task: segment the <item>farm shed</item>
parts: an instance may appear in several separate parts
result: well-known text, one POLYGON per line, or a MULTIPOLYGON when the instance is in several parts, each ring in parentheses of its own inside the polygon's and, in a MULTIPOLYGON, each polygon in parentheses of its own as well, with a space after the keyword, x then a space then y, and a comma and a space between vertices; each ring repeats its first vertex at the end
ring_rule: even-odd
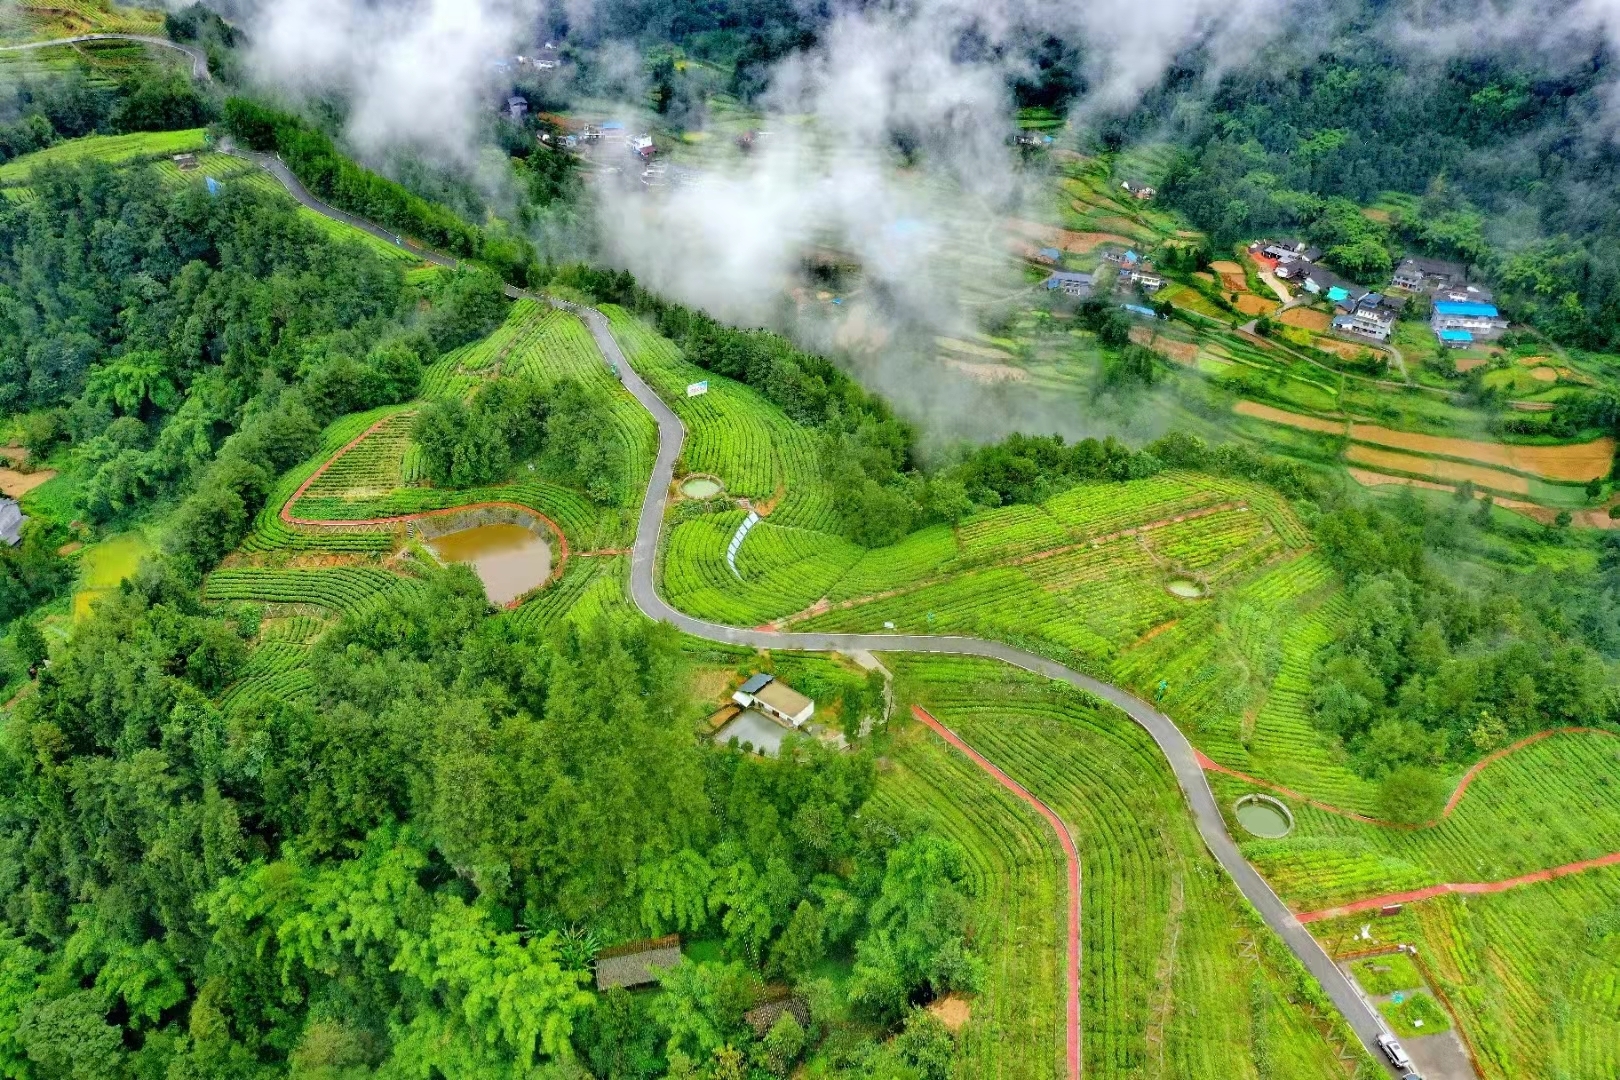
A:
POLYGON ((745 709, 755 708, 777 720, 797 728, 808 721, 814 712, 814 702, 768 674, 760 673, 749 678, 733 695, 732 700, 745 709))
POLYGON ((670 935, 662 938, 633 942, 603 950, 596 955, 596 983, 599 991, 617 987, 630 988, 657 983, 657 970, 675 966, 682 960, 679 935, 670 935))
POLYGON ((16 501, 8 498, 0 498, 0 542, 12 547, 20 542, 20 532, 22 524, 27 520, 16 501))

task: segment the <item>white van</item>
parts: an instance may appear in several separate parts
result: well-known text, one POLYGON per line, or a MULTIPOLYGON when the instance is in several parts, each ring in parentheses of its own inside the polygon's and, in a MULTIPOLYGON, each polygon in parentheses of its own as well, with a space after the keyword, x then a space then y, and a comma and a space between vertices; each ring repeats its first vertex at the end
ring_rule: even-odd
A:
POLYGON ((1376 1038, 1377 1045, 1395 1068, 1405 1071, 1411 1068, 1411 1060, 1399 1043, 1392 1035, 1382 1034, 1376 1038))

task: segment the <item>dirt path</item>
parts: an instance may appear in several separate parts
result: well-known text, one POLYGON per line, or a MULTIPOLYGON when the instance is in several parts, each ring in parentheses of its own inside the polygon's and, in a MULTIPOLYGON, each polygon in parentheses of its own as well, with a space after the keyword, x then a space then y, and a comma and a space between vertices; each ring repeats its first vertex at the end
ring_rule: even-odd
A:
POLYGON ((1081 1075, 1080 1054, 1081 1045, 1079 983, 1080 961, 1080 870, 1077 848, 1067 827, 1055 812, 921 707, 912 705, 913 716, 966 756, 1015 796, 1036 810, 1051 826, 1057 835, 1065 855, 1068 879, 1067 1006, 1066 1060, 1068 1080, 1079 1080, 1081 1075))
POLYGON ((1197 757, 1200 766, 1208 771, 1230 776, 1248 783, 1283 795, 1318 809, 1364 823, 1405 830, 1433 828, 1451 815, 1461 801, 1468 788, 1486 767, 1537 742, 1558 734, 1589 734, 1615 736, 1614 731, 1585 727, 1564 727, 1538 732, 1486 756, 1467 770, 1450 796, 1438 817, 1419 825, 1393 822, 1342 809, 1306 796, 1287 787, 1254 777, 1216 762, 1199 751, 1197 757))
POLYGON ((1620 865, 1620 851, 1607 855, 1562 865, 1495 882, 1473 883, 1446 883, 1420 889, 1377 896, 1322 910, 1297 914, 1297 920, 1303 924, 1381 909, 1387 906, 1417 902, 1449 894, 1473 895, 1498 893, 1529 884, 1542 883, 1566 876, 1604 867, 1620 865))

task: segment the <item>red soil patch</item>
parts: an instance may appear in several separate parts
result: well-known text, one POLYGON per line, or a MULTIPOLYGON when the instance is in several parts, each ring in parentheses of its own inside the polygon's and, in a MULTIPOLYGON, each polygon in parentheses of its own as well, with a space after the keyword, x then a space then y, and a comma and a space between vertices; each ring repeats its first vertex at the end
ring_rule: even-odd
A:
POLYGON ((1318 332, 1328 331, 1331 327, 1331 317, 1325 313, 1309 308, 1295 307, 1281 314, 1278 318, 1280 324, 1318 332))
POLYGON ((971 1015, 971 1008, 968 1001, 957 993, 953 993, 939 999, 927 1006, 927 1011, 939 1019, 948 1030, 955 1033, 967 1024, 971 1015))
POLYGON ((1559 374, 1557 370, 1553 368, 1545 366, 1539 366, 1531 369, 1530 374, 1534 381, 1550 383, 1555 382, 1559 379, 1559 374))
POLYGON ((1058 837, 1066 858, 1068 886, 1067 908, 1068 924, 1067 959, 1067 1008, 1066 1059, 1068 1080, 1080 1080, 1080 870, 1077 848, 1066 826, 1054 811, 919 706, 912 705, 912 715, 965 755, 1016 797, 1030 806, 1049 823, 1058 837))

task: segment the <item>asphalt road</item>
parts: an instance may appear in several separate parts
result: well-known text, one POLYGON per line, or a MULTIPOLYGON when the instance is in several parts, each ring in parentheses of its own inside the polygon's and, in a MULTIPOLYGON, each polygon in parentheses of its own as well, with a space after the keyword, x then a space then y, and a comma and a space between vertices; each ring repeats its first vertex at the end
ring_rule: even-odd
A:
MULTIPOLYGON (((631 560, 630 592, 633 602, 648 618, 670 623, 683 632, 707 640, 756 648, 819 652, 913 652, 991 658, 1069 684, 1121 709, 1149 733, 1167 760, 1187 800, 1201 837, 1250 903, 1323 987, 1374 1059, 1383 1062, 1373 1040, 1385 1030, 1380 1017, 1242 855, 1228 831, 1192 745, 1169 718, 1135 695, 1051 660, 999 642, 968 637, 891 634, 780 633, 728 626, 694 618, 670 607, 657 592, 657 552, 676 465, 687 433, 677 415, 629 364, 601 312, 507 286, 507 295, 550 303, 578 314, 585 322, 603 356, 632 395, 655 419, 659 436, 658 453, 640 515, 631 560)), ((397 235, 330 207, 311 196, 278 158, 246 154, 268 169, 302 205, 393 243, 397 235)), ((456 266, 456 260, 414 247, 410 250, 439 265, 456 266)))
POLYGON ((194 79, 205 82, 211 81, 211 74, 208 69, 207 56, 202 49, 154 36, 108 33, 92 33, 47 41, 33 42, 19 45, 0 47, 0 52, 31 50, 64 45, 107 40, 119 40, 137 42, 153 46, 172 49, 186 54, 192 60, 192 74, 194 79))

